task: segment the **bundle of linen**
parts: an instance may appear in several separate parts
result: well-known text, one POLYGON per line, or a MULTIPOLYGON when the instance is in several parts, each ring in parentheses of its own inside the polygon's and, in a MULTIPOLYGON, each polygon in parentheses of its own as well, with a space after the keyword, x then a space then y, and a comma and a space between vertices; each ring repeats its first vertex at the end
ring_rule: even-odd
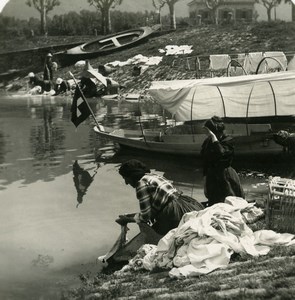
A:
MULTIPOLYGON (((269 246, 278 244, 285 245, 295 244, 294 235, 286 233, 282 234, 269 230, 261 230, 254 232, 247 226, 243 212, 246 211, 248 217, 252 206, 254 205, 241 198, 233 197, 227 197, 226 202, 216 204, 201 211, 194 211, 184 215, 178 227, 168 232, 159 242, 157 246, 151 248, 142 259, 142 267, 147 270, 151 270, 158 268, 171 269, 169 273, 170 277, 185 277, 206 274, 220 268, 226 268, 230 261, 230 257, 234 252, 239 253, 246 253, 254 256, 265 255, 271 250, 269 246)), ((257 215, 261 214, 256 210, 249 216, 257 215)))

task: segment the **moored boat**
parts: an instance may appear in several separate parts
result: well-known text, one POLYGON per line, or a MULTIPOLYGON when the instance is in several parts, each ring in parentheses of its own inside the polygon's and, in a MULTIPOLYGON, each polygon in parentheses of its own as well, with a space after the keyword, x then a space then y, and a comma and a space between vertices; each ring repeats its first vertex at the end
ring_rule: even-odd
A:
POLYGON ((158 81, 152 83, 148 91, 151 97, 174 116, 177 121, 184 122, 183 125, 155 130, 142 129, 137 131, 133 131, 122 129, 112 129, 97 125, 94 129, 98 135, 126 147, 155 152, 183 155, 199 155, 202 144, 206 136, 202 129, 203 122, 216 114, 224 119, 227 133, 234 137, 236 154, 255 154, 282 153, 283 147, 274 140, 274 134, 280 130, 295 131, 294 117, 295 113, 295 71, 285 71, 276 73, 252 75, 233 77, 211 78, 190 80, 158 81))

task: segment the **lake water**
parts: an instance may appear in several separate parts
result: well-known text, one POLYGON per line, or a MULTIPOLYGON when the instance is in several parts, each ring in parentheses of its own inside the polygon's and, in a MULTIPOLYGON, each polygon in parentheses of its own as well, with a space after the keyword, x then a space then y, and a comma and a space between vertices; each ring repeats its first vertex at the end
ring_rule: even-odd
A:
MULTIPOLYGON (((71 98, 48 97, 50 96, 0 95, 0 197, 1 201, 0 220, 0 299, 7 300, 24 299, 59 299, 62 291, 79 284, 79 274, 88 272, 94 274, 100 271, 102 266, 96 263, 96 258, 106 253, 119 235, 120 228, 114 221, 119 214, 138 211, 138 205, 133 188, 125 184, 118 172, 120 163, 130 158, 135 158, 143 161, 155 172, 165 176, 186 194, 194 197, 200 201, 204 201, 201 161, 196 158, 152 154, 136 151, 121 151, 109 141, 100 140, 95 135, 89 118, 76 129, 70 120, 70 112, 71 98), (73 166, 76 160, 75 169, 88 172, 88 178, 92 177, 85 195, 77 200, 78 193, 74 181, 73 166)), ((293 164, 284 161, 279 157, 269 159, 252 157, 248 159, 236 160, 234 165, 241 175, 241 181, 248 195, 258 194, 266 190, 266 179, 268 175, 294 176, 293 164)), ((133 127, 132 115, 138 115, 138 104, 107 102, 93 99, 89 102, 97 119, 108 125, 133 127)), ((160 109, 149 106, 144 109, 153 120, 148 124, 158 124, 162 120, 160 109)), ((132 226, 130 235, 134 235, 138 230, 132 226)))

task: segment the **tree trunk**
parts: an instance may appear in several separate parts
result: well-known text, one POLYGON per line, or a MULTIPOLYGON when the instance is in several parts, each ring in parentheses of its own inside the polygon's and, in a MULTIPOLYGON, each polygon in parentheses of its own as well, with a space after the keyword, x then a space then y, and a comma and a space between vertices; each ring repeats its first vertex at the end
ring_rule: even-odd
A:
POLYGON ((105 22, 105 18, 103 10, 101 10, 101 33, 104 35, 106 35, 105 22))
POLYGON ((41 34, 44 35, 45 35, 47 30, 46 26, 47 28, 46 23, 46 12, 44 3, 42 0, 41 7, 41 34))
POLYGON ((176 23, 175 12, 174 4, 170 4, 169 6, 170 20, 170 29, 174 29, 175 31, 176 27, 176 23))
POLYGON ((111 33, 112 29, 111 22, 110 9, 107 9, 106 14, 106 28, 107 34, 111 33))
POLYGON ((161 11, 162 10, 158 9, 157 14, 157 24, 161 24, 160 25, 162 24, 161 19, 161 11))
POLYGON ((268 22, 272 21, 271 20, 271 12, 272 8, 267 8, 267 12, 268 22))

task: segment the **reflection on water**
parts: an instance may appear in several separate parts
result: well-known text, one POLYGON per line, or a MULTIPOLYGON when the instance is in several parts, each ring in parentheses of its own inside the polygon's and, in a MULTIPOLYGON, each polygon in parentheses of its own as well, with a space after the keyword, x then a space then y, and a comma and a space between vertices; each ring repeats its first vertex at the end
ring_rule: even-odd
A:
POLYGON ((75 187, 77 191, 77 201, 78 203, 76 207, 78 207, 83 201, 83 196, 86 194, 87 190, 93 181, 96 174, 97 174, 97 170, 99 166, 99 163, 92 176, 90 174, 86 169, 81 168, 77 160, 76 159, 73 165, 73 178, 75 187))
MULTIPOLYGON (((138 211, 138 203, 133 189, 125 184, 118 172, 119 164, 131 158, 136 158, 146 163, 153 171, 163 175, 186 194, 194 197, 200 201, 204 200, 201 160, 185 157, 174 157, 170 155, 150 154, 138 151, 119 151, 116 145, 95 136, 90 118, 77 128, 70 122, 70 111, 71 99, 67 98, 39 96, 0 96, 0 190, 1 196, 0 225, 0 299, 59 299, 61 290, 77 283, 79 274, 87 271, 98 272, 102 266, 95 264, 97 257, 105 254, 119 235, 120 228, 114 221, 119 214, 138 211)), ((137 103, 115 102, 92 99, 90 105, 96 116, 104 125, 119 128, 140 128, 140 123, 145 128, 153 128, 164 122, 162 109, 150 103, 144 104, 140 111, 137 103)), ((273 174, 285 176, 294 176, 293 165, 288 162, 284 163, 279 157, 275 159, 254 159, 235 161, 235 167, 245 175, 242 180, 245 189, 258 191, 263 186, 256 183, 265 183, 267 176, 273 174), (250 172, 254 174, 263 173, 263 176, 247 176, 250 172)), ((136 232, 136 228, 131 228, 131 232, 136 232)))

